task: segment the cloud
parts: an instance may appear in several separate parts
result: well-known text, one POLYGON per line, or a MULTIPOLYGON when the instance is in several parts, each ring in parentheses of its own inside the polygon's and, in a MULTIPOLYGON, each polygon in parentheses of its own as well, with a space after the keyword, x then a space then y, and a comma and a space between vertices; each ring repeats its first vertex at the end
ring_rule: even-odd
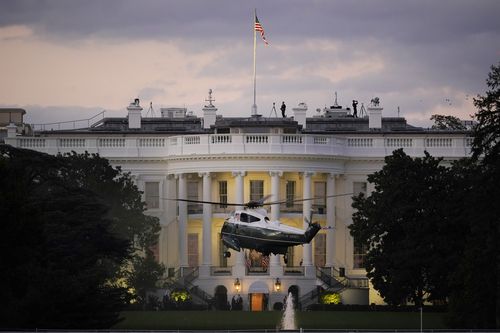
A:
POLYGON ((474 112, 471 104, 463 100, 465 95, 473 96, 485 90, 484 82, 490 65, 496 63, 500 54, 500 22, 496 17, 500 9, 500 2, 487 0, 399 1, 365 1, 289 0, 236 2, 232 0, 193 0, 175 1, 153 0, 63 1, 5 0, 0 3, 0 51, 3 57, 0 66, 4 80, 0 81, 0 101, 6 104, 41 106, 40 112, 46 112, 49 105, 60 107, 77 105, 83 108, 99 108, 122 111, 134 97, 140 97, 143 102, 166 106, 187 106, 200 115, 209 88, 213 89, 219 112, 225 115, 248 116, 253 102, 252 62, 253 46, 253 11, 256 7, 270 44, 268 48, 259 40, 257 52, 257 99, 260 112, 264 115, 270 111, 273 102, 285 100, 290 109, 300 102, 307 102, 312 116, 314 109, 333 104, 333 94, 336 90, 342 104, 349 105, 353 98, 366 103, 375 96, 381 97, 385 115, 396 115, 399 106, 401 113, 416 122, 427 122, 431 112, 447 112, 465 115, 474 112), (455 102, 452 106, 441 105, 445 96, 451 96, 455 102))

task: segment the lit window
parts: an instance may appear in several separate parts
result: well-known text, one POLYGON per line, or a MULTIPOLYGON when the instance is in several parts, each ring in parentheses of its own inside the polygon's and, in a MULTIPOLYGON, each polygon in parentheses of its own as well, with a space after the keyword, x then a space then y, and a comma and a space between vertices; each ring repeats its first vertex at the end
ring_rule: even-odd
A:
POLYGON ((315 266, 320 267, 324 267, 326 263, 326 234, 325 234, 320 233, 315 236, 314 241, 314 256, 315 266))
POLYGON ((363 244, 361 244, 355 240, 354 239, 353 258, 353 268, 357 269, 364 268, 365 268, 365 258, 367 251, 367 246, 363 244))

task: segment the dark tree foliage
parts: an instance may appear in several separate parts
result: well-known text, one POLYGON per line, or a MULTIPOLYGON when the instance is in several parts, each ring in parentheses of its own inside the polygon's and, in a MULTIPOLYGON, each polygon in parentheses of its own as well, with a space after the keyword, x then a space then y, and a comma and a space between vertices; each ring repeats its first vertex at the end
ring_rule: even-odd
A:
POLYGON ((158 219, 144 214, 146 207, 137 188, 128 173, 123 174, 120 167, 115 168, 110 165, 108 160, 100 157, 96 154, 90 154, 87 152, 80 154, 73 152, 62 156, 57 157, 63 160, 67 167, 62 170, 62 177, 75 186, 87 188, 92 191, 109 207, 108 218, 113 219, 113 231, 133 242, 137 249, 143 251, 148 248, 157 243, 158 239, 157 235, 160 229, 158 219))
POLYGON ((463 184, 466 184, 468 196, 464 196, 460 222, 464 227, 464 237, 460 260, 457 265, 450 273, 450 324, 454 327, 483 329, 496 327, 495 316, 498 288, 498 215, 500 210, 493 206, 498 206, 498 201, 492 203, 491 196, 498 195, 498 182, 493 181, 492 175, 487 172, 485 168, 467 159, 462 165, 454 165, 454 171, 458 174, 463 175, 463 184))
POLYGON ((485 163, 493 163, 497 165, 500 159, 500 61, 497 66, 493 65, 486 81, 487 85, 489 89, 484 96, 479 95, 474 100, 474 104, 477 108, 477 112, 474 116, 478 123, 474 127, 473 156, 475 159, 482 158, 485 163))
POLYGON ((440 165, 441 159, 432 158, 427 152, 423 158, 411 158, 401 148, 385 159, 385 166, 379 171, 369 176, 368 181, 374 184, 375 189, 367 198, 362 195, 354 198, 353 207, 357 210, 353 215, 353 223, 349 228, 356 242, 366 245, 368 249, 365 259, 367 274, 373 284, 387 303, 394 305, 404 304, 409 300, 419 307, 423 301, 442 300, 448 295, 447 274, 456 263, 457 255, 453 253, 455 244, 449 244, 446 237, 451 233, 456 237, 454 242, 459 242, 460 235, 459 230, 455 229, 454 222, 445 212, 452 192, 450 188, 450 173, 448 169, 440 165))
POLYGON ((500 110, 500 63, 496 66, 492 66, 486 82, 489 88, 485 95, 474 98, 474 103, 478 110, 475 116, 477 123, 473 131, 473 162, 466 169, 469 179, 468 183, 472 193, 467 199, 464 209, 469 217, 467 237, 464 246, 464 256, 453 275, 452 281, 453 291, 450 296, 451 322, 454 327, 475 328, 500 328, 500 248, 499 244, 500 234, 500 110))
POLYGON ((453 116, 449 116, 443 115, 435 114, 431 116, 430 120, 432 120, 435 122, 433 126, 432 125, 432 129, 447 130, 466 130, 466 128, 459 118, 453 116))
MULTIPOLYGON (((119 313, 128 302, 129 297, 126 289, 115 284, 121 269, 131 257, 133 249, 131 240, 134 232, 147 234, 155 229, 153 222, 144 228, 127 219, 113 218, 112 212, 124 217, 128 211, 133 216, 139 216, 141 211, 140 194, 127 177, 115 171, 104 161, 96 156, 72 156, 65 158, 2 145, 0 149, 0 232, 3 236, 0 246, 0 302, 0 327, 31 328, 108 328, 119 320, 119 313), (123 231, 117 223, 130 223, 123 231)), ((146 245, 152 236, 148 235, 142 237, 146 245)))

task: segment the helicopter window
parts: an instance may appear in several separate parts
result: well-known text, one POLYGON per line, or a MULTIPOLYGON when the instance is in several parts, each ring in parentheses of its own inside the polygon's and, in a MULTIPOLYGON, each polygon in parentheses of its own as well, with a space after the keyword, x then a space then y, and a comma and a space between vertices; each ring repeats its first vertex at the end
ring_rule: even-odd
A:
POLYGON ((260 221, 260 219, 259 218, 249 214, 245 213, 241 213, 240 216, 240 221, 243 222, 249 223, 254 222, 260 221))

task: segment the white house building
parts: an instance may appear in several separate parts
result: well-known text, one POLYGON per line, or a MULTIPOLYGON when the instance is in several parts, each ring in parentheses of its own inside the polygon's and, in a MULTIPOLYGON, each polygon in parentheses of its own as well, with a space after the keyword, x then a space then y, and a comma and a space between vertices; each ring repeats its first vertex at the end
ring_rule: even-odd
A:
POLYGON ((135 182, 143 192, 149 214, 159 217, 161 229, 156 256, 168 269, 169 274, 190 289, 197 301, 224 294, 229 298, 238 293, 243 297, 245 309, 254 310, 272 309, 274 303, 281 301, 291 291, 303 307, 317 301, 318 289, 330 289, 340 293, 343 304, 368 304, 382 302, 376 292, 370 288, 363 265, 364 252, 350 236, 348 227, 352 222, 351 193, 371 192, 366 176, 382 168, 385 157, 400 147, 412 157, 424 156, 424 150, 449 162, 470 155, 471 139, 469 131, 439 131, 410 126, 402 117, 383 118, 381 106, 372 105, 359 117, 351 116, 351 110, 336 105, 317 111, 314 117, 303 102, 292 110, 292 116, 284 118, 255 116, 238 118, 228 118, 219 116, 210 96, 204 109, 202 117, 193 116, 183 108, 166 108, 161 110, 161 117, 144 117, 145 112, 137 99, 127 107, 128 116, 120 118, 104 118, 84 128, 43 130, 34 126, 31 134, 19 133, 12 127, 5 139, 6 144, 53 154, 74 151, 96 153, 133 175, 135 182), (290 248, 286 265, 280 255, 263 258, 260 254, 246 250, 224 258, 225 247, 220 240, 220 230, 231 209, 226 203, 242 203, 269 195, 272 201, 283 200, 288 203, 269 207, 270 218, 295 227, 304 228, 304 217, 313 208, 313 220, 332 228, 320 231, 310 244, 290 248), (218 205, 193 204, 171 200, 178 198, 222 202, 218 205), (313 197, 318 199, 297 203, 292 200, 313 197))

